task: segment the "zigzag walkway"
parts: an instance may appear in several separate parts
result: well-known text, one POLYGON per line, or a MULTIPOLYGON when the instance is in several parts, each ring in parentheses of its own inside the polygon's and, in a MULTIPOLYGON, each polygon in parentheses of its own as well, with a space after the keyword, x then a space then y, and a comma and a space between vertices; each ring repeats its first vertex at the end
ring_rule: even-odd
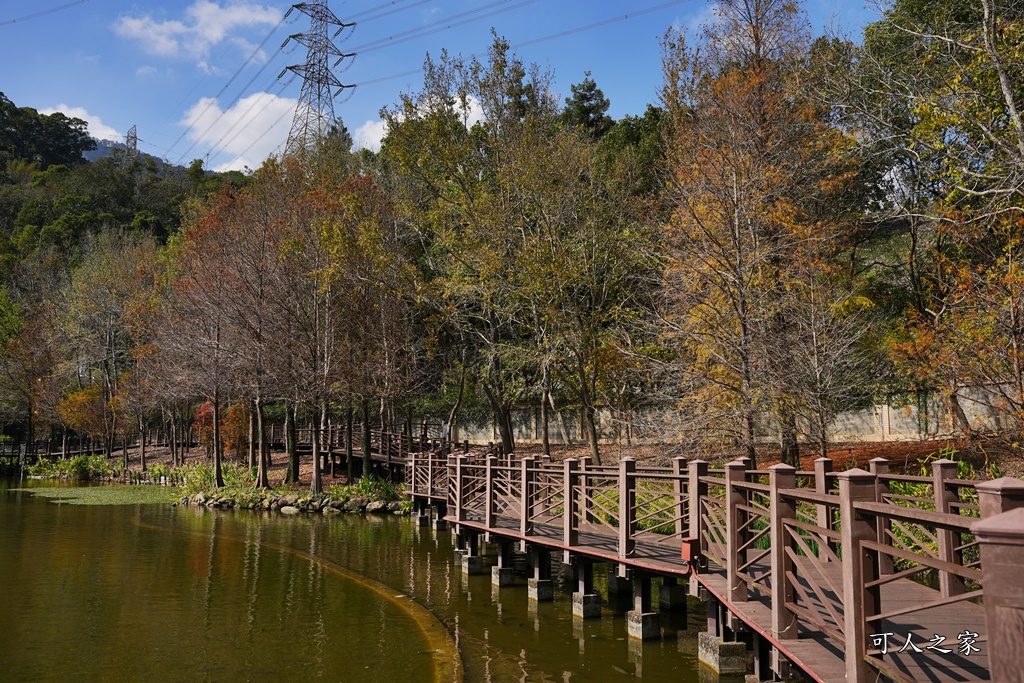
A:
MULTIPOLYGON (((893 633, 887 639, 888 653, 881 658, 909 681, 990 681, 984 641, 979 638, 980 651, 964 656, 957 651, 956 635, 964 630, 982 634, 985 630, 985 616, 982 607, 969 602, 936 606, 927 610, 883 620, 878 627, 880 633, 893 633), (908 633, 921 654, 909 647, 902 654, 895 651, 904 645, 908 633), (932 639, 937 633, 946 639, 937 646, 932 639), (951 651, 945 653, 928 647, 951 651)), ((685 577, 689 571, 680 557, 679 542, 671 543, 672 537, 652 533, 636 535, 635 551, 627 558, 619 558, 617 551, 618 540, 604 525, 580 524, 577 544, 568 546, 563 543, 563 528, 550 524, 535 524, 530 535, 520 534, 518 518, 496 514, 488 528, 482 515, 468 511, 461 522, 451 514, 444 519, 468 529, 545 548, 618 564, 660 575, 685 577)), ((693 577, 730 612, 744 622, 748 628, 767 640, 813 680, 823 683, 846 681, 843 644, 823 632, 800 625, 798 639, 777 639, 771 630, 770 596, 755 588, 750 591, 747 602, 729 602, 725 569, 711 561, 707 570, 693 577)), ((881 589, 883 603, 894 611, 934 601, 937 592, 907 578, 886 583, 881 589)), ((829 607, 814 598, 814 592, 806 580, 798 579, 797 590, 804 599, 805 609, 826 613, 829 607)), ((825 583, 842 584, 842 571, 838 564, 832 563, 825 571, 825 583)), ((767 572, 769 568, 765 563, 754 563, 751 573, 767 572)))

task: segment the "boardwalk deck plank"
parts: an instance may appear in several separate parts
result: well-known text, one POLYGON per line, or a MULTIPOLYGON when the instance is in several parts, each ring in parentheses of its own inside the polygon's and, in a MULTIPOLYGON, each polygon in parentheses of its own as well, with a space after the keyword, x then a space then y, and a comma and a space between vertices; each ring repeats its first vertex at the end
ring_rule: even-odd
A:
MULTIPOLYGON (((889 653, 884 660, 915 681, 990 681, 985 642, 980 640, 981 651, 964 657, 957 652, 957 635, 965 630, 981 634, 985 632, 984 609, 971 601, 937 607, 887 620, 870 632, 893 632, 889 653), (925 649, 934 633, 947 637, 942 647, 954 651, 946 655, 925 649), (895 653, 903 644, 908 633, 913 634, 915 643, 924 653, 895 653)), ((599 560, 617 563, 662 574, 682 576, 686 574, 678 543, 663 543, 664 536, 638 534, 635 551, 627 558, 618 557, 617 539, 609 527, 591 524, 581 525, 577 544, 570 547, 563 543, 561 526, 536 524, 531 535, 520 534, 518 518, 496 515, 491 529, 487 527, 481 514, 468 512, 461 523, 452 516, 446 517, 452 524, 459 523, 470 529, 545 546, 553 550, 570 551, 599 560)), ((731 603, 727 600, 725 570, 712 563, 708 571, 697 576, 697 580, 751 628, 777 646, 783 654, 821 683, 845 681, 844 646, 822 633, 802 627, 797 640, 779 640, 771 634, 771 610, 769 597, 752 588, 747 602, 731 603)), ((925 603, 938 598, 938 592, 907 578, 881 586, 883 611, 925 603)), ((835 585, 842 585, 841 567, 834 562, 823 565, 835 585)), ((751 568, 753 574, 760 575, 769 568, 762 561, 751 568)))

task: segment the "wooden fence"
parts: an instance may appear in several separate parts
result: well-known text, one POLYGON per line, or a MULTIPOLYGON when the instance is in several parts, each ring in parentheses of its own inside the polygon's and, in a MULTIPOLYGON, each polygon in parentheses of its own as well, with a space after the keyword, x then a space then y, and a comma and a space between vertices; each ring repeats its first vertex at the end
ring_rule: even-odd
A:
POLYGON ((1011 478, 987 483, 956 479, 956 462, 934 461, 931 476, 893 475, 884 459, 872 460, 869 471, 857 469, 836 474, 829 459, 818 459, 812 471, 798 471, 784 464, 757 471, 742 459, 714 469, 702 460, 673 459, 671 467, 642 468, 629 457, 612 466, 594 466, 588 458, 552 463, 548 459, 418 455, 407 460, 406 487, 412 497, 446 502, 448 520, 466 530, 490 533, 666 576, 696 574, 698 580, 741 618, 761 605, 769 610, 758 627, 781 653, 825 673, 854 681, 875 680, 880 674, 895 681, 919 680, 939 672, 940 679, 989 680, 982 594, 985 579, 978 540, 971 528, 982 519, 1024 505, 1024 483, 1011 478), (912 630, 920 637, 944 632, 962 650, 952 630, 978 635, 971 641, 981 652, 953 652, 931 661, 892 651, 884 634, 898 634, 901 646, 912 630), (800 639, 846 656, 814 656, 800 639))

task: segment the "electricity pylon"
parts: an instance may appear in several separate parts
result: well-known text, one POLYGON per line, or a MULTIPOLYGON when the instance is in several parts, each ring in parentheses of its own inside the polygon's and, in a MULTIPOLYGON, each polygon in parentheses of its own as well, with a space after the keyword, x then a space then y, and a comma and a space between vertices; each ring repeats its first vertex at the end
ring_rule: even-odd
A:
POLYGON ((278 75, 279 80, 288 70, 304 79, 286 146, 286 155, 300 155, 314 148, 319 138, 326 135, 335 121, 333 98, 348 86, 342 84, 332 71, 331 60, 335 59, 333 66, 337 66, 341 61, 355 55, 343 53, 331 40, 354 23, 343 23, 327 6, 327 0, 317 0, 313 2, 295 4, 286 12, 286 17, 294 10, 299 10, 310 17, 311 25, 308 33, 291 35, 282 44, 282 49, 292 40, 308 47, 306 64, 288 66, 278 75), (327 36, 331 26, 338 26, 333 36, 327 36))
POLYGON ((138 147, 137 126, 133 125, 127 133, 125 144, 126 147, 124 156, 122 160, 122 168, 126 168, 130 164, 138 157, 138 147))

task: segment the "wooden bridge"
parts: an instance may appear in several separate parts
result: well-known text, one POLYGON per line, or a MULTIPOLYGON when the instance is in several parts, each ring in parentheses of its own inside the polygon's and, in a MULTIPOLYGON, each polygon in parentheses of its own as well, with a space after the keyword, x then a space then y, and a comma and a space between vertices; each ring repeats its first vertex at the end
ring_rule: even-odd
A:
POLYGON ((496 584, 511 582, 510 550, 514 543, 532 551, 531 599, 545 598, 548 554, 559 553, 575 570, 574 613, 581 618, 601 613, 593 585, 593 564, 600 562, 614 566, 613 588, 630 579, 634 608, 628 615, 631 638, 660 637, 651 597, 651 578, 662 578, 661 608, 679 606, 682 579, 688 579, 689 592, 708 600, 708 634, 701 634, 701 657, 723 673, 748 667, 748 649, 760 680, 789 675, 794 668, 815 681, 1024 681, 1024 513, 1024 482, 1012 478, 983 482, 956 479, 956 462, 936 460, 931 477, 891 475, 885 459, 872 460, 869 471, 857 469, 835 473, 829 459, 816 460, 814 471, 798 471, 786 464, 756 471, 743 459, 715 469, 702 460, 674 459, 670 468, 642 468, 630 457, 613 466, 596 467, 586 458, 553 463, 550 459, 453 456, 412 453, 405 458, 406 488, 426 524, 428 507, 458 531, 465 571, 482 570, 478 541, 497 542, 500 551, 492 575, 496 584))

